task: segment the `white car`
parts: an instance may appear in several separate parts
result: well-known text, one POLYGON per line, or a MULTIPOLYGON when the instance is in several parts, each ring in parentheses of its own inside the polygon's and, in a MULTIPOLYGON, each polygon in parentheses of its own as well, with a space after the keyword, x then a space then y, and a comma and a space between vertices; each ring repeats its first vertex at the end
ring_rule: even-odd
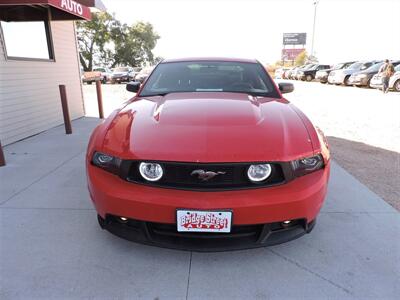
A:
MULTIPOLYGON (((397 65, 395 68, 395 73, 390 77, 389 84, 389 89, 392 89, 398 92, 400 92, 400 65, 397 65)), ((374 75, 371 80, 370 83, 370 87, 375 88, 381 89, 382 87, 382 78, 381 74, 377 73, 379 74, 374 75)))
POLYGON ((275 79, 282 79, 282 76, 285 71, 289 70, 289 68, 279 68, 275 70, 275 79))
POLYGON ((101 72, 101 77, 100 79, 104 85, 107 81, 111 80, 112 71, 108 68, 106 67, 97 67, 92 70, 94 71, 101 72))

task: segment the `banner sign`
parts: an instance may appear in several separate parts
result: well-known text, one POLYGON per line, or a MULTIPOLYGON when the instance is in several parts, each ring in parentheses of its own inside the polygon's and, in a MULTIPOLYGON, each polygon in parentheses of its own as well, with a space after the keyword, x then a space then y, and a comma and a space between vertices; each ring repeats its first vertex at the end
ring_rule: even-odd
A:
POLYGON ((282 60, 295 60, 298 55, 302 52, 306 50, 303 48, 298 49, 294 48, 295 49, 282 49, 282 60))
POLYGON ((305 45, 306 43, 306 33, 283 33, 283 45, 305 45))

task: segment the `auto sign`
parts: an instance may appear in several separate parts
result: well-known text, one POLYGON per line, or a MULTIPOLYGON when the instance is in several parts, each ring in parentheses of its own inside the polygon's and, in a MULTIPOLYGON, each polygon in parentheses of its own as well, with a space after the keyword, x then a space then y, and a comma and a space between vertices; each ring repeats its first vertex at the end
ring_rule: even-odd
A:
POLYGON ((181 210, 177 210, 177 228, 178 232, 230 232, 231 224, 232 212, 228 211, 203 211, 181 210))

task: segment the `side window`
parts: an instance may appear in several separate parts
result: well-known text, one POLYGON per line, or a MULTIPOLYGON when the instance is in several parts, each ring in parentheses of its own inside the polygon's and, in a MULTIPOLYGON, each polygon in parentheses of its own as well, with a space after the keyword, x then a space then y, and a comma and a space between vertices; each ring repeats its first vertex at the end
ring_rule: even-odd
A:
POLYGON ((0 23, 4 38, 4 40, 7 56, 9 59, 40 60, 54 60, 54 53, 49 24, 49 21, 11 22, 0 21, 0 23))

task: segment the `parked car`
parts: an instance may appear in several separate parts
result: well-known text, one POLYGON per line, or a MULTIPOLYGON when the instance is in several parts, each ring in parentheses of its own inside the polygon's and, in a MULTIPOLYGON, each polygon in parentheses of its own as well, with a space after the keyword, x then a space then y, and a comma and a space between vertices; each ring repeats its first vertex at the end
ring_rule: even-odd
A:
POLYGON ((131 72, 131 68, 129 67, 117 67, 112 70, 113 71, 111 77, 111 82, 114 83, 128 82, 131 81, 130 72, 131 72))
POLYGON ((102 73, 101 74, 100 79, 103 84, 104 84, 111 80, 112 76, 112 72, 109 68, 105 67, 97 67, 92 70, 95 71, 102 73))
POLYGON ((312 68, 315 65, 313 64, 308 64, 298 69, 297 70, 294 74, 293 76, 295 78, 293 79, 300 80, 301 72, 303 72, 307 70, 312 68))
POLYGON ((365 70, 379 61, 360 61, 354 63, 347 68, 346 69, 336 70, 331 72, 328 77, 328 82, 332 84, 340 85, 343 84, 347 86, 350 85, 349 80, 350 76, 355 73, 360 71, 365 70))
MULTIPOLYGON (((367 69, 356 73, 352 74, 349 79, 349 84, 352 85, 360 87, 364 86, 366 87, 370 87, 370 82, 373 76, 378 73, 380 68, 384 63, 383 61, 373 65, 367 69)), ((400 62, 400 61, 392 61, 392 65, 397 66, 400 62)))
POLYGON ((137 75, 136 74, 135 81, 141 82, 141 83, 145 81, 154 68, 154 66, 144 67, 137 75))
POLYGON ((283 67, 281 68, 279 68, 275 70, 275 79, 282 79, 283 77, 283 73, 289 69, 290 68, 283 67))
POLYGON ((293 77, 292 77, 296 71, 299 67, 299 66, 292 68, 285 72, 285 75, 286 79, 293 79, 293 77))
MULTIPOLYGON (((395 67, 395 71, 394 75, 391 76, 389 82, 389 89, 396 90, 394 91, 400 92, 400 64, 399 64, 395 67)), ((373 76, 370 82, 370 87, 382 89, 383 85, 382 81, 382 77, 381 74, 378 73, 373 76)))
POLYGON ((138 67, 132 67, 134 68, 130 68, 129 77, 130 80, 128 81, 132 81, 136 79, 135 78, 140 72, 142 68, 138 67))
POLYGON ((91 84, 96 81, 100 81, 101 79, 101 72, 97 71, 86 71, 88 72, 84 72, 83 75, 82 82, 84 83, 91 84))
POLYGON ((327 83, 329 74, 333 71, 347 68, 352 64, 355 62, 353 61, 351 62, 340 63, 336 65, 329 69, 327 69, 321 70, 316 73, 315 79, 321 83, 327 83))
POLYGON ((332 66, 328 65, 316 64, 309 68, 304 70, 300 70, 298 73, 298 78, 301 80, 311 81, 314 80, 316 75, 317 71, 329 69, 332 66))
POLYGON ((143 243, 186 250, 209 251, 257 247, 282 243, 299 237, 312 230, 326 195, 330 168, 330 156, 326 139, 301 111, 281 95, 294 90, 293 84, 282 82, 276 86, 264 67, 256 60, 232 59, 193 58, 166 60, 157 65, 143 85, 135 81, 127 84, 126 89, 137 94, 97 127, 92 134, 87 150, 86 165, 89 193, 98 214, 98 220, 101 227, 121 237, 143 243))
POLYGON ((289 79, 289 75, 293 68, 289 68, 283 72, 282 75, 282 79, 289 79))

